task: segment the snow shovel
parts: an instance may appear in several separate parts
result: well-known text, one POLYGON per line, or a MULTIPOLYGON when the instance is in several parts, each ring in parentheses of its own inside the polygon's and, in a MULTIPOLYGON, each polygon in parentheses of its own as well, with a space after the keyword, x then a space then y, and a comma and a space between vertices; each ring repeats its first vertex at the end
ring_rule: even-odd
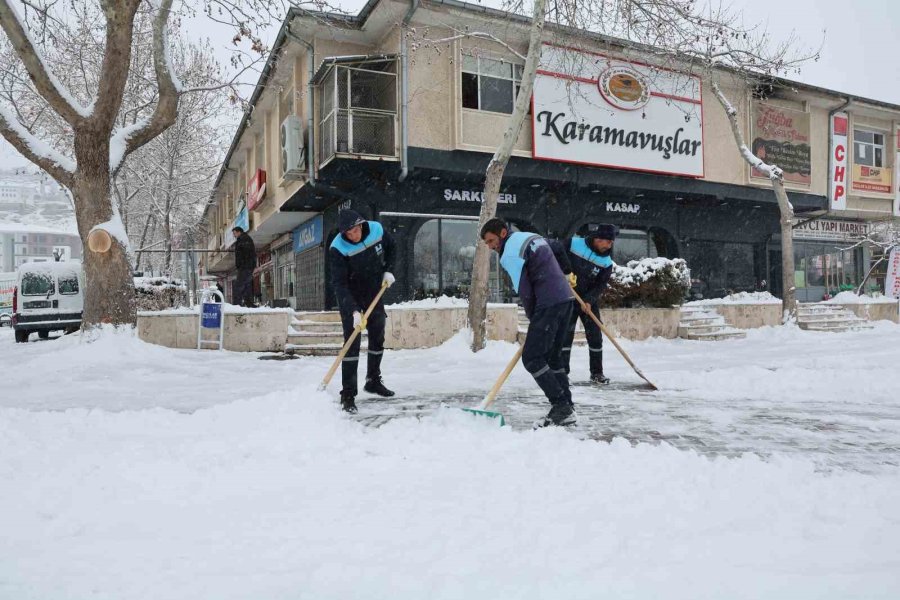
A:
MULTIPOLYGON (((628 355, 606 328, 596 315, 592 311, 589 306, 587 313, 598 326, 603 333, 621 354, 633 369, 648 385, 653 390, 659 390, 642 372, 633 362, 628 355)), ((572 291, 579 304, 583 305, 584 303, 580 296, 573 289, 572 291)))
POLYGON ((504 416, 500 413, 487 410, 494 401, 500 389, 520 359, 521 358, 524 347, 520 346, 504 370, 491 389, 477 408, 464 408, 463 410, 477 415, 486 416, 490 418, 499 418, 501 427, 505 425, 504 416))
POLYGON ((387 282, 383 282, 380 290, 368 307, 363 316, 360 325, 355 328, 348 339, 345 343, 325 377, 319 386, 318 391, 324 391, 334 375, 341 362, 356 338, 361 333, 362 325, 366 321, 388 287, 387 282))

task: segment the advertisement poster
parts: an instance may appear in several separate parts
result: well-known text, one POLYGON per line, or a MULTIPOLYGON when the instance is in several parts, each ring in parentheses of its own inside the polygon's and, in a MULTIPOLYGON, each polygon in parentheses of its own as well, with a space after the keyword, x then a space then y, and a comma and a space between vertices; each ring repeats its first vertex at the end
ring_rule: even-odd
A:
POLYGON ((677 72, 619 60, 603 55, 545 44, 533 91, 533 156, 538 159, 700 177, 704 175, 704 155, 700 79, 677 72))
POLYGON ((892 189, 892 180, 890 168, 884 167, 873 167, 854 164, 852 172, 852 190, 862 192, 891 193, 892 189))
POLYGON ((900 298, 900 248, 894 247, 890 253, 888 261, 887 273, 885 281, 885 295, 894 298, 900 298))
MULTIPOLYGON (((755 102, 752 110, 751 131, 751 152, 768 164, 776 165, 782 169, 785 181, 808 186, 811 180, 810 119, 809 113, 755 102)), ((751 168, 751 177, 768 179, 766 174, 751 168)))

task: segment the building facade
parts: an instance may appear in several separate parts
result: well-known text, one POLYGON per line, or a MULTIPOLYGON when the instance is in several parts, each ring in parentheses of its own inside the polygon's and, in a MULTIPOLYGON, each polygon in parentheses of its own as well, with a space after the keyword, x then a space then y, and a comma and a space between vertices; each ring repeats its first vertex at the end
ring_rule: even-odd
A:
MULTIPOLYGON (((505 132, 525 63, 505 46, 526 53, 527 19, 452 0, 411 2, 372 0, 356 17, 289 14, 219 176, 205 218, 210 232, 205 270, 227 282, 234 271, 230 229, 237 223, 249 230, 261 253, 256 284, 259 298, 310 310, 335 307, 325 259, 341 207, 350 207, 384 224, 398 242, 397 284, 389 290, 389 301, 467 292, 486 166, 505 132), (456 36, 446 25, 489 33, 505 43, 456 36), (429 39, 456 39, 432 44, 414 38, 414 31, 428 31, 429 39)), ((691 269, 695 293, 707 298, 747 290, 781 291, 779 213, 770 182, 750 169, 737 151, 726 115, 701 77, 648 65, 641 52, 605 38, 587 42, 566 32, 548 31, 529 114, 503 178, 498 213, 516 227, 556 238, 587 231, 596 223, 609 222, 621 227, 614 257, 617 263, 652 256, 684 257, 691 269)), ((757 155, 782 167, 797 220, 795 280, 800 300, 817 300, 840 287, 861 282, 872 258, 866 244, 854 245, 858 232, 900 214, 897 166, 900 107, 787 81, 753 87, 723 72, 719 84, 740 111, 744 135, 757 155), (837 240, 827 228, 851 232, 837 240)), ((511 295, 495 264, 491 283, 494 299, 508 299, 511 295)))
POLYGON ((81 259, 82 253, 82 246, 80 238, 76 233, 55 230, 50 228, 23 224, 0 224, 0 272, 13 272, 21 265, 28 262, 51 262, 55 260, 54 253, 59 254, 63 260, 81 259))

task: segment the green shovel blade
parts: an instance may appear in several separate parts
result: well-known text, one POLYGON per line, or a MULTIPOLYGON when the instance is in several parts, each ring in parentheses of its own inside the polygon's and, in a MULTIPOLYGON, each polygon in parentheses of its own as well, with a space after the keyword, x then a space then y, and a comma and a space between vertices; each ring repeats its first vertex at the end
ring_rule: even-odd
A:
POLYGON ((476 409, 468 408, 463 408, 462 410, 476 415, 483 416, 490 418, 495 419, 499 418, 500 426, 505 426, 505 420, 502 414, 497 412, 476 409))

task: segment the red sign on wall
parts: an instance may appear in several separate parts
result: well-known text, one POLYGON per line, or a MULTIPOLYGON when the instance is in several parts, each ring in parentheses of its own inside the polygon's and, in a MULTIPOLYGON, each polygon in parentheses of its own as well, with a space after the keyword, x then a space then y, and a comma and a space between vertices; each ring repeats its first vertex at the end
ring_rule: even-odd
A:
POLYGON ((266 187, 266 171, 258 168, 256 172, 249 182, 247 187, 248 209, 253 210, 262 202, 265 197, 266 187))

